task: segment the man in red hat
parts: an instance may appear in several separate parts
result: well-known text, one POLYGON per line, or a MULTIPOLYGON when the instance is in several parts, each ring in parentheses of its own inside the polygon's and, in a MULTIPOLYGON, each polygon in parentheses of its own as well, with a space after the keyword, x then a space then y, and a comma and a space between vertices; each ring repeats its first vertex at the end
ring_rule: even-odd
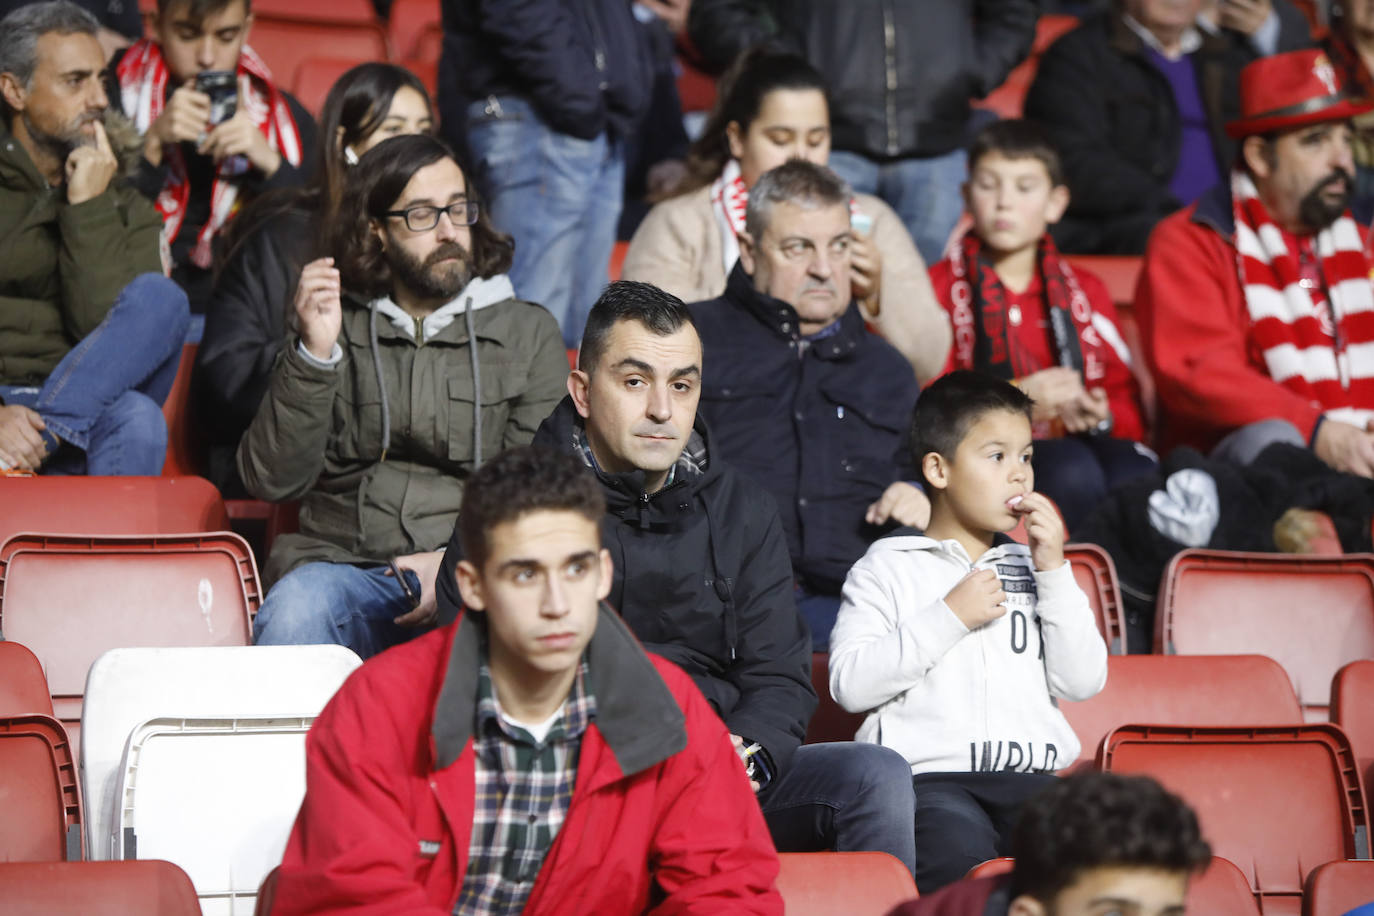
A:
POLYGON ((1339 470, 1374 478, 1374 262, 1367 249, 1367 231, 1348 212, 1354 181, 1350 118, 1374 107, 1347 94, 1325 53, 1308 50, 1276 55, 1250 63, 1241 74, 1241 117, 1226 126, 1240 146, 1230 180, 1158 225, 1149 242, 1134 304, 1165 415, 1164 443, 1216 449, 1213 455, 1246 464, 1275 441, 1311 447, 1326 463, 1339 470))

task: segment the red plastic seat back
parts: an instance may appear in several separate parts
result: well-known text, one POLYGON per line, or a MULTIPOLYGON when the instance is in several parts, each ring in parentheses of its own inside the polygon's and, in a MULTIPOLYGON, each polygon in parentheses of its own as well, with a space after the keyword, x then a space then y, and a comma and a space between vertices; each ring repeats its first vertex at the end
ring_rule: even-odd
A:
MULTIPOLYGON (((0 716, 0 800, 4 801, 0 819, 0 861, 61 861, 69 857, 80 859, 80 800, 76 766, 72 750, 61 724, 50 716, 42 715, 0 716)), ((12 903, 0 892, 0 899, 7 908, 12 903)))
POLYGON ((1015 860, 1011 857, 1000 857, 982 862, 970 869, 963 878, 967 880, 992 877, 1011 873, 1014 868, 1015 860))
POLYGON ((38 659, 28 648, 15 641, 0 641, 0 716, 32 714, 52 715, 53 711, 50 695, 45 675, 38 659))
POLYGON ((344 57, 360 61, 386 61, 389 56, 385 31, 376 23, 336 23, 288 16, 268 15, 254 7, 254 22, 248 43, 269 67, 278 86, 283 87, 294 85, 297 70, 306 49, 319 49, 334 57, 344 57))
POLYGON ((388 15, 388 33, 393 53, 402 59, 418 55, 420 38, 429 28, 441 27, 441 13, 439 0, 393 0, 388 15))
POLYGON ((198 477, 123 477, 41 476, 26 478, 0 478, 0 543, 22 531, 40 531, 87 535, 184 533, 194 531, 220 531, 230 527, 225 505, 217 489, 210 482, 198 477))
POLYGON ((1355 908, 1374 901, 1374 860, 1336 861, 1324 864, 1312 871, 1307 880, 1304 901, 1303 916, 1342 916, 1355 908))
POLYGON ((1107 735, 1098 761, 1106 771, 1149 774, 1191 803, 1214 853, 1239 865, 1260 900, 1264 914, 1298 914, 1307 872, 1322 862, 1368 854, 1367 812, 1348 739, 1338 728, 1324 723, 1285 727, 1201 728, 1158 726, 1126 726, 1107 735))
POLYGON ((1186 900, 1186 912, 1193 914, 1223 914, 1227 916, 1261 916, 1259 906, 1244 873, 1232 862, 1219 856, 1213 856, 1211 862, 1201 875, 1196 875, 1190 880, 1186 900))
POLYGON ((1221 726, 1244 725, 1292 725, 1302 723, 1302 711, 1285 671, 1269 657, 1250 655, 1220 656, 1159 656, 1133 655, 1108 657, 1108 682, 1099 694, 1083 702, 1058 701, 1060 709, 1082 743, 1078 765, 1091 765, 1103 738, 1116 727, 1131 724, 1221 726))
POLYGON ((1167 567, 1157 609, 1156 653, 1201 654, 1255 653, 1272 657, 1286 669, 1310 720, 1325 721, 1331 681, 1337 670, 1350 661, 1374 656, 1374 555, 1351 554, 1340 557, 1298 556, 1189 549, 1177 554, 1167 567))
POLYGON ((368 62, 364 59, 328 56, 302 58, 296 68, 291 86, 291 92, 303 106, 317 118, 321 117, 322 108, 329 91, 342 75, 356 65, 368 62))
POLYGON ((1358 761, 1359 768, 1365 779, 1365 790, 1368 795, 1374 776, 1374 660, 1364 659, 1347 664, 1340 669, 1333 679, 1331 693, 1331 719, 1344 730, 1350 739, 1358 761))
POLYGON ((19 534, 0 544, 0 632, 29 647, 44 665, 56 715, 64 723, 74 744, 79 741, 81 700, 89 667, 98 656, 110 648, 144 646, 250 645, 251 637, 250 615, 262 601, 255 560, 247 543, 236 534, 226 532, 196 535, 83 537, 19 534))
MULTIPOLYGON (((163 404, 163 412, 168 434, 168 446, 161 475, 180 477, 201 473, 204 462, 204 445, 191 418, 191 380, 198 344, 184 344, 178 369, 168 395, 163 404)), ((50 526, 43 526, 45 530, 52 530, 50 526)))
POLYGON ((190 879, 181 869, 171 863, 157 860, 95 862, 0 863, 0 898, 8 910, 17 913, 42 913, 46 916, 200 916, 201 908, 190 879))
POLYGON ((917 890, 911 875, 898 859, 883 852, 819 852, 815 853, 783 853, 779 855, 781 867, 777 882, 788 916, 832 916, 838 912, 853 916, 882 916, 897 905, 917 897, 917 890))
POLYGON ((1125 617, 1116 570, 1109 554, 1099 546, 1092 544, 1067 544, 1064 549, 1065 558, 1069 561, 1077 583, 1087 596, 1099 628, 1112 654, 1124 654, 1127 650, 1125 643, 1125 617))
POLYGON ((809 744, 853 740, 856 733, 864 718, 863 714, 849 713, 832 698, 829 686, 828 663, 828 653, 813 651, 811 670, 812 685, 818 697, 818 704, 807 727, 805 742, 809 744))

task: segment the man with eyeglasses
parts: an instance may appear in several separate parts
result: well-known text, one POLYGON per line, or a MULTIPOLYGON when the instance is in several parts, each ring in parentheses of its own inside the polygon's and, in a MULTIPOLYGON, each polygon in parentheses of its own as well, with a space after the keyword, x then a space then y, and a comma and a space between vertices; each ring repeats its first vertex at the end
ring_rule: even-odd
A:
POLYGON ((349 174, 338 225, 327 227, 327 256, 305 265, 294 297, 292 338, 278 359, 267 395, 238 448, 238 469, 250 493, 263 500, 301 502, 299 533, 277 537, 264 571, 269 591, 254 623, 257 644, 342 643, 366 658, 432 627, 436 611, 434 585, 443 547, 454 528, 466 480, 486 457, 527 442, 562 396, 568 368, 558 324, 541 306, 517 300, 505 272, 511 263, 512 242, 492 228, 448 147, 433 137, 418 135, 392 138, 374 147, 349 174))

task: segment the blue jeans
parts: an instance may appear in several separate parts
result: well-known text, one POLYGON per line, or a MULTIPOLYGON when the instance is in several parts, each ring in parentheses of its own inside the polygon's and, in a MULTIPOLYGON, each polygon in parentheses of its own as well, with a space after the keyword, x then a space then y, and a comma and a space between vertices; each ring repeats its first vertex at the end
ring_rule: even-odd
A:
POLYGON ((840 596, 816 593, 811 591, 801 584, 797 584, 794 589, 798 609, 806 623, 811 635, 813 652, 828 652, 830 634, 836 621, 841 602, 840 596))
POLYGON ((589 141, 550 129, 527 101, 512 95, 472 103, 467 110, 467 140, 494 225, 515 238, 514 260, 509 275, 518 297, 544 305, 558 320, 568 349, 578 347, 588 312, 606 284, 623 197, 625 167, 623 145, 603 134, 589 141))
POLYGON ((850 184, 855 191, 878 196, 894 209, 904 224, 928 266, 940 261, 949 236, 960 219, 963 203, 960 188, 967 175, 966 154, 962 149, 928 158, 906 158, 879 163, 853 152, 831 151, 829 166, 850 184))
MULTIPOLYGON (((395 624, 393 619, 412 609, 398 580, 386 574, 388 566, 365 568, 342 563, 314 562, 297 567, 272 586, 254 620, 254 644, 263 645, 339 644, 348 647, 364 659, 428 631, 432 627, 406 628, 395 624)), ((420 579, 412 571, 404 573, 415 595, 421 593, 420 579)))
POLYGON ((800 746, 786 771, 760 793, 760 803, 776 847, 781 852, 824 851, 878 851, 891 853, 911 871, 915 868, 914 803, 909 764, 899 753, 880 745, 852 742, 836 742, 800 746))
POLYGON ((33 408, 45 421, 49 458, 43 466, 44 473, 65 474, 156 476, 161 473, 167 446, 167 432, 161 406, 170 391, 179 363, 189 317, 187 298, 182 290, 162 275, 149 273, 135 278, 122 291, 102 322, 65 355, 39 388, 0 386, 0 396, 8 403, 33 408))

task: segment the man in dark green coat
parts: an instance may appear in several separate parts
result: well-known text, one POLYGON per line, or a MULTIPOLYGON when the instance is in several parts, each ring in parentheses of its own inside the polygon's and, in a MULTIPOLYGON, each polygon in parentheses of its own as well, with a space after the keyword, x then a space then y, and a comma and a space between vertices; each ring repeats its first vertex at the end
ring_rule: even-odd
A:
POLYGON ((176 373, 188 318, 185 294, 162 275, 160 218, 155 209, 125 182, 115 148, 128 125, 110 121, 115 143, 106 128, 107 99, 99 78, 105 63, 95 18, 74 4, 62 0, 23 7, 0 21, 0 97, 4 105, 0 130, 0 390, 0 471, 159 475, 166 449, 166 430, 160 409, 176 373))

